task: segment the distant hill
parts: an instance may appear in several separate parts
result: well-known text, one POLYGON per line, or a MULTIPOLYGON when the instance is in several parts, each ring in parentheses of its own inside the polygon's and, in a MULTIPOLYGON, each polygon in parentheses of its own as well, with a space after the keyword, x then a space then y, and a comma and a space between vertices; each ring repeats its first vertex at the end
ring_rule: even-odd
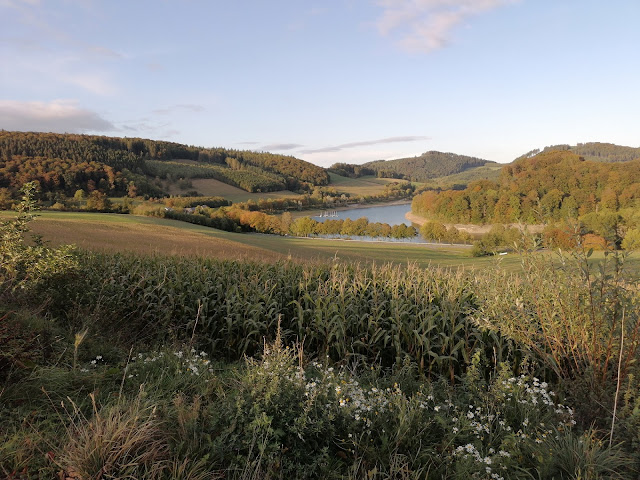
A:
POLYGON ((607 163, 589 161, 569 150, 549 150, 530 157, 522 158, 502 167, 498 181, 484 180, 470 183, 465 190, 427 191, 414 198, 412 208, 414 212, 425 217, 460 223, 506 223, 517 222, 536 223, 581 215, 605 209, 612 210, 640 206, 640 159, 631 161, 607 163))
MULTIPOLYGON (((609 163, 630 161, 640 159, 640 148, 616 145, 611 143, 591 142, 586 143, 579 143, 575 146, 571 146, 567 144, 554 145, 545 147, 542 152, 547 152, 556 150, 561 151, 568 151, 584 157, 585 160, 609 163)), ((539 149, 535 149, 523 155, 516 160, 531 157, 541 152, 539 149)))
POLYGON ((376 175, 380 177, 399 178, 419 182, 423 182, 431 179, 456 174, 470 169, 496 163, 475 157, 433 151, 429 151, 418 156, 391 160, 377 160, 360 165, 340 164, 334 164, 330 169, 341 175, 346 176, 376 175))
POLYGON ((161 195, 167 191, 158 179, 171 179, 213 178, 251 192, 289 189, 309 191, 315 186, 328 184, 329 176, 325 169, 299 159, 289 156, 221 148, 204 148, 169 142, 137 138, 127 138, 66 134, 4 131, 0 132, 0 187, 14 191, 26 182, 35 180, 39 182, 44 193, 71 195, 78 189, 88 191, 99 190, 111 196, 121 196, 133 192, 138 194, 161 195))
POLYGON ((462 171, 462 172, 435 178, 424 181, 419 187, 421 190, 430 189, 446 190, 447 189, 456 189, 458 190, 466 188, 471 183, 480 180, 486 180, 497 181, 500 175, 502 164, 492 163, 485 164, 487 165, 472 168, 462 171))

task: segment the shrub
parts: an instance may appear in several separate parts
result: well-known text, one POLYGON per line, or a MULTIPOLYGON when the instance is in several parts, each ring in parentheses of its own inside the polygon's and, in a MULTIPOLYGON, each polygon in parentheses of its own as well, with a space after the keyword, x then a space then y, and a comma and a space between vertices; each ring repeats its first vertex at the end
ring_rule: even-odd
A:
POLYGON ((23 194, 22 202, 18 205, 18 214, 15 219, 3 222, 0 226, 0 296, 7 293, 14 294, 18 292, 22 295, 32 294, 39 290, 50 287, 57 288, 57 282, 66 282, 78 268, 74 248, 70 246, 64 246, 56 248, 46 247, 38 236, 32 236, 33 245, 25 244, 25 236, 29 230, 29 224, 35 217, 36 204, 34 198, 37 186, 35 182, 25 184, 22 190, 23 194))

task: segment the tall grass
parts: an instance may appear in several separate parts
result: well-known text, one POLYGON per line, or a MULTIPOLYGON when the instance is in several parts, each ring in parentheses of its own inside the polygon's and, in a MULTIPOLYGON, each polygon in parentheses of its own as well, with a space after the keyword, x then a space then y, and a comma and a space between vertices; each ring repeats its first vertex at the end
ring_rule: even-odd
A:
POLYGON ((477 348, 497 353, 496 362, 508 357, 508 346, 497 336, 484 333, 474 325, 468 314, 477 307, 470 277, 462 272, 407 267, 346 265, 340 264, 314 266, 289 263, 268 264, 171 258, 143 258, 126 255, 85 254, 80 258, 83 266, 82 287, 71 283, 66 290, 59 288, 57 302, 61 315, 67 315, 69 305, 74 305, 71 321, 78 332, 88 326, 95 331, 137 340, 164 341, 171 339, 185 341, 195 336, 199 347, 222 359, 235 360, 258 352, 265 338, 274 338, 279 319, 285 342, 300 341, 306 350, 335 361, 368 361, 387 367, 410 360, 418 366, 419 371, 428 376, 444 374, 453 381, 477 348))

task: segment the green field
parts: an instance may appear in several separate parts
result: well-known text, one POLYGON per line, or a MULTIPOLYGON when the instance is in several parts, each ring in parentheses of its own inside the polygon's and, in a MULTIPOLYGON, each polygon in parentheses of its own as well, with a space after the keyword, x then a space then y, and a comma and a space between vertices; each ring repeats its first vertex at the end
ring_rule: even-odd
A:
MULTIPOLYGON (((456 267, 461 266, 483 267, 497 262, 492 258, 471 258, 467 247, 384 242, 367 242, 310 238, 283 237, 272 235, 232 233, 173 220, 129 215, 69 212, 43 212, 32 224, 33 232, 41 235, 53 245, 75 244, 82 248, 106 251, 125 251, 179 255, 194 255, 217 258, 244 258, 269 261, 283 260, 288 258, 309 261, 341 261, 363 263, 374 262, 380 264, 390 262, 398 264, 414 263, 421 267, 434 266, 456 267)), ((505 267, 514 268, 520 263, 514 255, 499 259, 505 267)))
POLYGON ((484 179, 493 180, 497 180, 501 169, 503 165, 485 165, 485 166, 473 168, 456 174, 441 177, 418 184, 419 185, 431 188, 439 188, 448 189, 455 185, 466 185, 473 181, 484 179))
MULTIPOLYGON (((287 190, 263 193, 251 193, 214 179, 191 179, 193 189, 206 196, 221 196, 234 202, 245 202, 249 200, 257 201, 262 198, 276 198, 299 197, 300 195, 287 190)), ((340 194, 344 193, 353 196, 376 195, 384 192, 386 185, 391 182, 403 180, 380 178, 372 176, 368 176, 357 178, 349 178, 330 173, 330 183, 326 188, 333 188, 340 194)), ((171 194, 176 195, 184 193, 184 191, 179 189, 176 185, 168 186, 171 194)))
MULTIPOLYGON (((383 242, 364 242, 353 240, 334 240, 227 232, 174 220, 128 215, 70 212, 43 212, 31 225, 33 233, 40 234, 53 245, 74 244, 85 249, 103 251, 126 251, 141 253, 268 261, 292 259, 302 261, 321 262, 376 263, 413 264, 425 268, 430 266, 484 268, 496 265, 510 271, 519 271, 521 258, 514 254, 498 257, 471 257, 469 248, 461 246, 383 242)), ((627 263, 635 270, 640 269, 640 261, 633 255, 627 263)), ((597 260, 604 258, 602 252, 595 252, 592 259, 597 260)), ((0 217, 12 215, 8 212, 1 212, 0 217)))
MULTIPOLYGON (((300 195, 288 190, 262 193, 251 193, 236 187, 227 184, 215 179, 191 179, 192 189, 205 196, 220 196, 235 203, 240 202, 245 202, 251 199, 256 201, 262 198, 274 198, 299 197, 300 195)), ((172 185, 169 190, 171 194, 176 195, 183 194, 183 191, 172 185)))
POLYGON ((383 193, 387 184, 393 182, 407 182, 403 180, 385 178, 378 178, 374 176, 364 176, 357 178, 344 177, 330 172, 330 182, 329 187, 333 187, 340 193, 347 193, 353 196, 364 195, 375 195, 383 193))
MULTIPOLYGON (((261 199, 294 198, 302 197, 301 194, 286 190, 269 192, 251 193, 213 178, 193 178, 189 180, 191 186, 187 187, 174 182, 163 182, 165 190, 171 195, 183 195, 186 191, 193 190, 204 196, 220 196, 235 203, 244 202, 252 200, 257 202, 261 199)), ((325 188, 338 194, 346 194, 352 197, 371 196, 384 193, 386 185, 392 182, 405 182, 401 180, 384 178, 378 178, 374 176, 366 176, 358 178, 350 178, 330 173, 330 182, 325 188)), ((198 165, 195 161, 182 160, 175 163, 183 163, 189 165, 198 165)))

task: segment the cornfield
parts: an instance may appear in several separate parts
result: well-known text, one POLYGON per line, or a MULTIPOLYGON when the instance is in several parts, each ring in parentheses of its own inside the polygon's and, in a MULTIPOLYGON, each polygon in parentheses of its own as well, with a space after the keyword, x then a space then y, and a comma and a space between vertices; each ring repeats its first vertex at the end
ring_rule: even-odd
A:
POLYGON ((233 360, 259 353, 265 340, 274 339, 279 323, 284 341, 300 343, 307 354, 337 362, 365 360, 385 367, 411 360, 428 376, 443 374, 454 380, 477 348, 506 353, 504 342, 497 336, 481 332, 471 321, 469 314, 476 306, 470 280, 463 272, 420 268, 416 266, 304 265, 289 263, 267 264, 199 259, 93 254, 82 255, 82 290, 70 284, 66 294, 59 289, 59 305, 76 305, 71 311, 77 328, 88 326, 113 335, 151 341, 188 341, 196 338, 199 346, 220 359, 233 360))

